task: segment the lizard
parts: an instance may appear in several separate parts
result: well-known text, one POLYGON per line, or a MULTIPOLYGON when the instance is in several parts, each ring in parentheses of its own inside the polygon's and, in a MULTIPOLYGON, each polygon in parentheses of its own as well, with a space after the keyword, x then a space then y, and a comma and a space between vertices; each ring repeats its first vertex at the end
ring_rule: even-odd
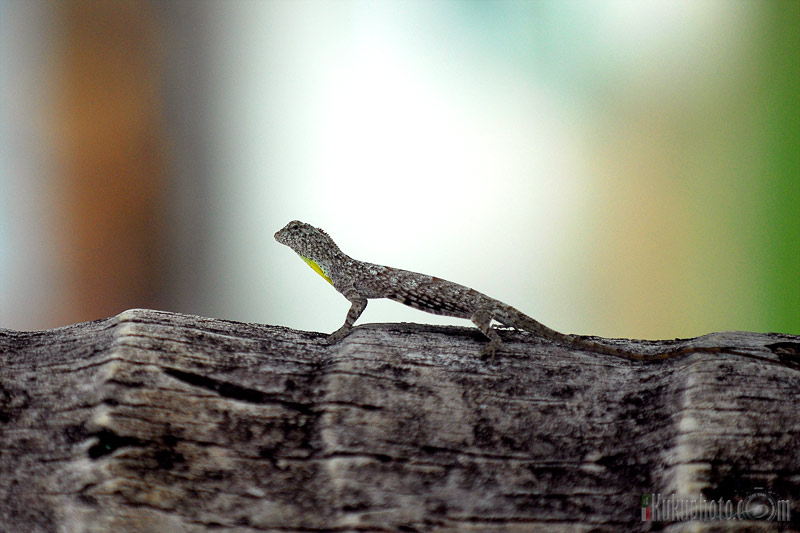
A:
POLYGON ((295 251, 308 265, 328 282, 352 304, 343 325, 327 337, 328 344, 338 342, 349 334, 355 322, 366 308, 368 299, 387 298, 429 313, 471 320, 489 340, 482 351, 482 355, 494 357, 496 352, 503 344, 501 337, 491 325, 493 320, 506 326, 525 331, 567 347, 639 361, 655 361, 696 352, 718 353, 726 351, 753 358, 775 362, 765 358, 720 347, 684 346, 647 354, 620 347, 591 340, 581 336, 561 333, 546 326, 511 306, 471 288, 433 276, 357 260, 345 254, 325 231, 296 219, 274 234, 275 239, 295 251))

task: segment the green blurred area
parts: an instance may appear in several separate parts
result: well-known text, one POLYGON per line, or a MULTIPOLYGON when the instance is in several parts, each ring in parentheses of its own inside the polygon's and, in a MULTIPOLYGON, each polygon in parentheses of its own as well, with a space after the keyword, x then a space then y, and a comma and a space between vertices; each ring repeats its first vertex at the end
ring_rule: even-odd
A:
POLYGON ((763 75, 763 113, 767 127, 765 142, 763 220, 760 235, 763 246, 760 257, 754 259, 759 263, 767 300, 769 304, 758 329, 800 334, 800 28, 800 2, 789 0, 767 2, 766 49, 763 75))

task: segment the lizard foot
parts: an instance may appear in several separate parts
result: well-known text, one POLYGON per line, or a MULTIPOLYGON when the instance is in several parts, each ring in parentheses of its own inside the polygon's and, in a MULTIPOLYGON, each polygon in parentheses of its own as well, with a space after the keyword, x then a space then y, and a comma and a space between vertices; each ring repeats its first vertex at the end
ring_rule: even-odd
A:
POLYGON ((481 352, 481 358, 485 360, 485 359, 489 359, 494 362, 496 352, 500 345, 500 343, 492 340, 484 346, 481 352))
POLYGON ((351 329, 343 327, 337 330, 331 334, 327 336, 325 340, 325 344, 334 344, 338 342, 348 335, 351 329))

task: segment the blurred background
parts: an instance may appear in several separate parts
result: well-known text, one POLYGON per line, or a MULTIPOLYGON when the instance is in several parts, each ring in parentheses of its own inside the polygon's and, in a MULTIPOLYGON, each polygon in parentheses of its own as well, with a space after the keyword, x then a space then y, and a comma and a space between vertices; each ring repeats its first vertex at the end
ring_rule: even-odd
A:
MULTIPOLYGON (((136 306, 328 332, 340 327, 349 304, 288 249, 273 241, 273 233, 294 218, 325 228, 345 252, 356 258, 431 274, 466 284, 515 306, 555 329, 572 333, 651 338, 692 336, 716 330, 800 331, 800 2, 790 1, 374 1, 85 1, 0 0, 0 328, 41 329, 110 316, 136 306)), ((371 302, 359 323, 389 321, 469 324, 422 313, 383 299, 371 302)))

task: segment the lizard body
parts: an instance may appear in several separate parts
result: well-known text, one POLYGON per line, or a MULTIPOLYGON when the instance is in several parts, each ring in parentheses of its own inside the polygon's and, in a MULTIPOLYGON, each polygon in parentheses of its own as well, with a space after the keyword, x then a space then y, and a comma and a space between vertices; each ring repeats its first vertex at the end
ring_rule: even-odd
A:
POLYGON ((356 260, 343 253, 331 238, 323 230, 299 221, 292 221, 274 235, 276 240, 292 249, 351 303, 345 323, 328 337, 328 342, 336 342, 347 335, 371 298, 388 298, 429 313, 471 320, 489 340, 483 352, 494 357, 495 351, 503 344, 500 336, 491 326, 492 320, 513 328, 526 331, 568 347, 642 361, 658 360, 694 352, 721 352, 724 348, 691 346, 650 354, 645 354, 555 331, 511 306, 468 287, 432 276, 356 260))

